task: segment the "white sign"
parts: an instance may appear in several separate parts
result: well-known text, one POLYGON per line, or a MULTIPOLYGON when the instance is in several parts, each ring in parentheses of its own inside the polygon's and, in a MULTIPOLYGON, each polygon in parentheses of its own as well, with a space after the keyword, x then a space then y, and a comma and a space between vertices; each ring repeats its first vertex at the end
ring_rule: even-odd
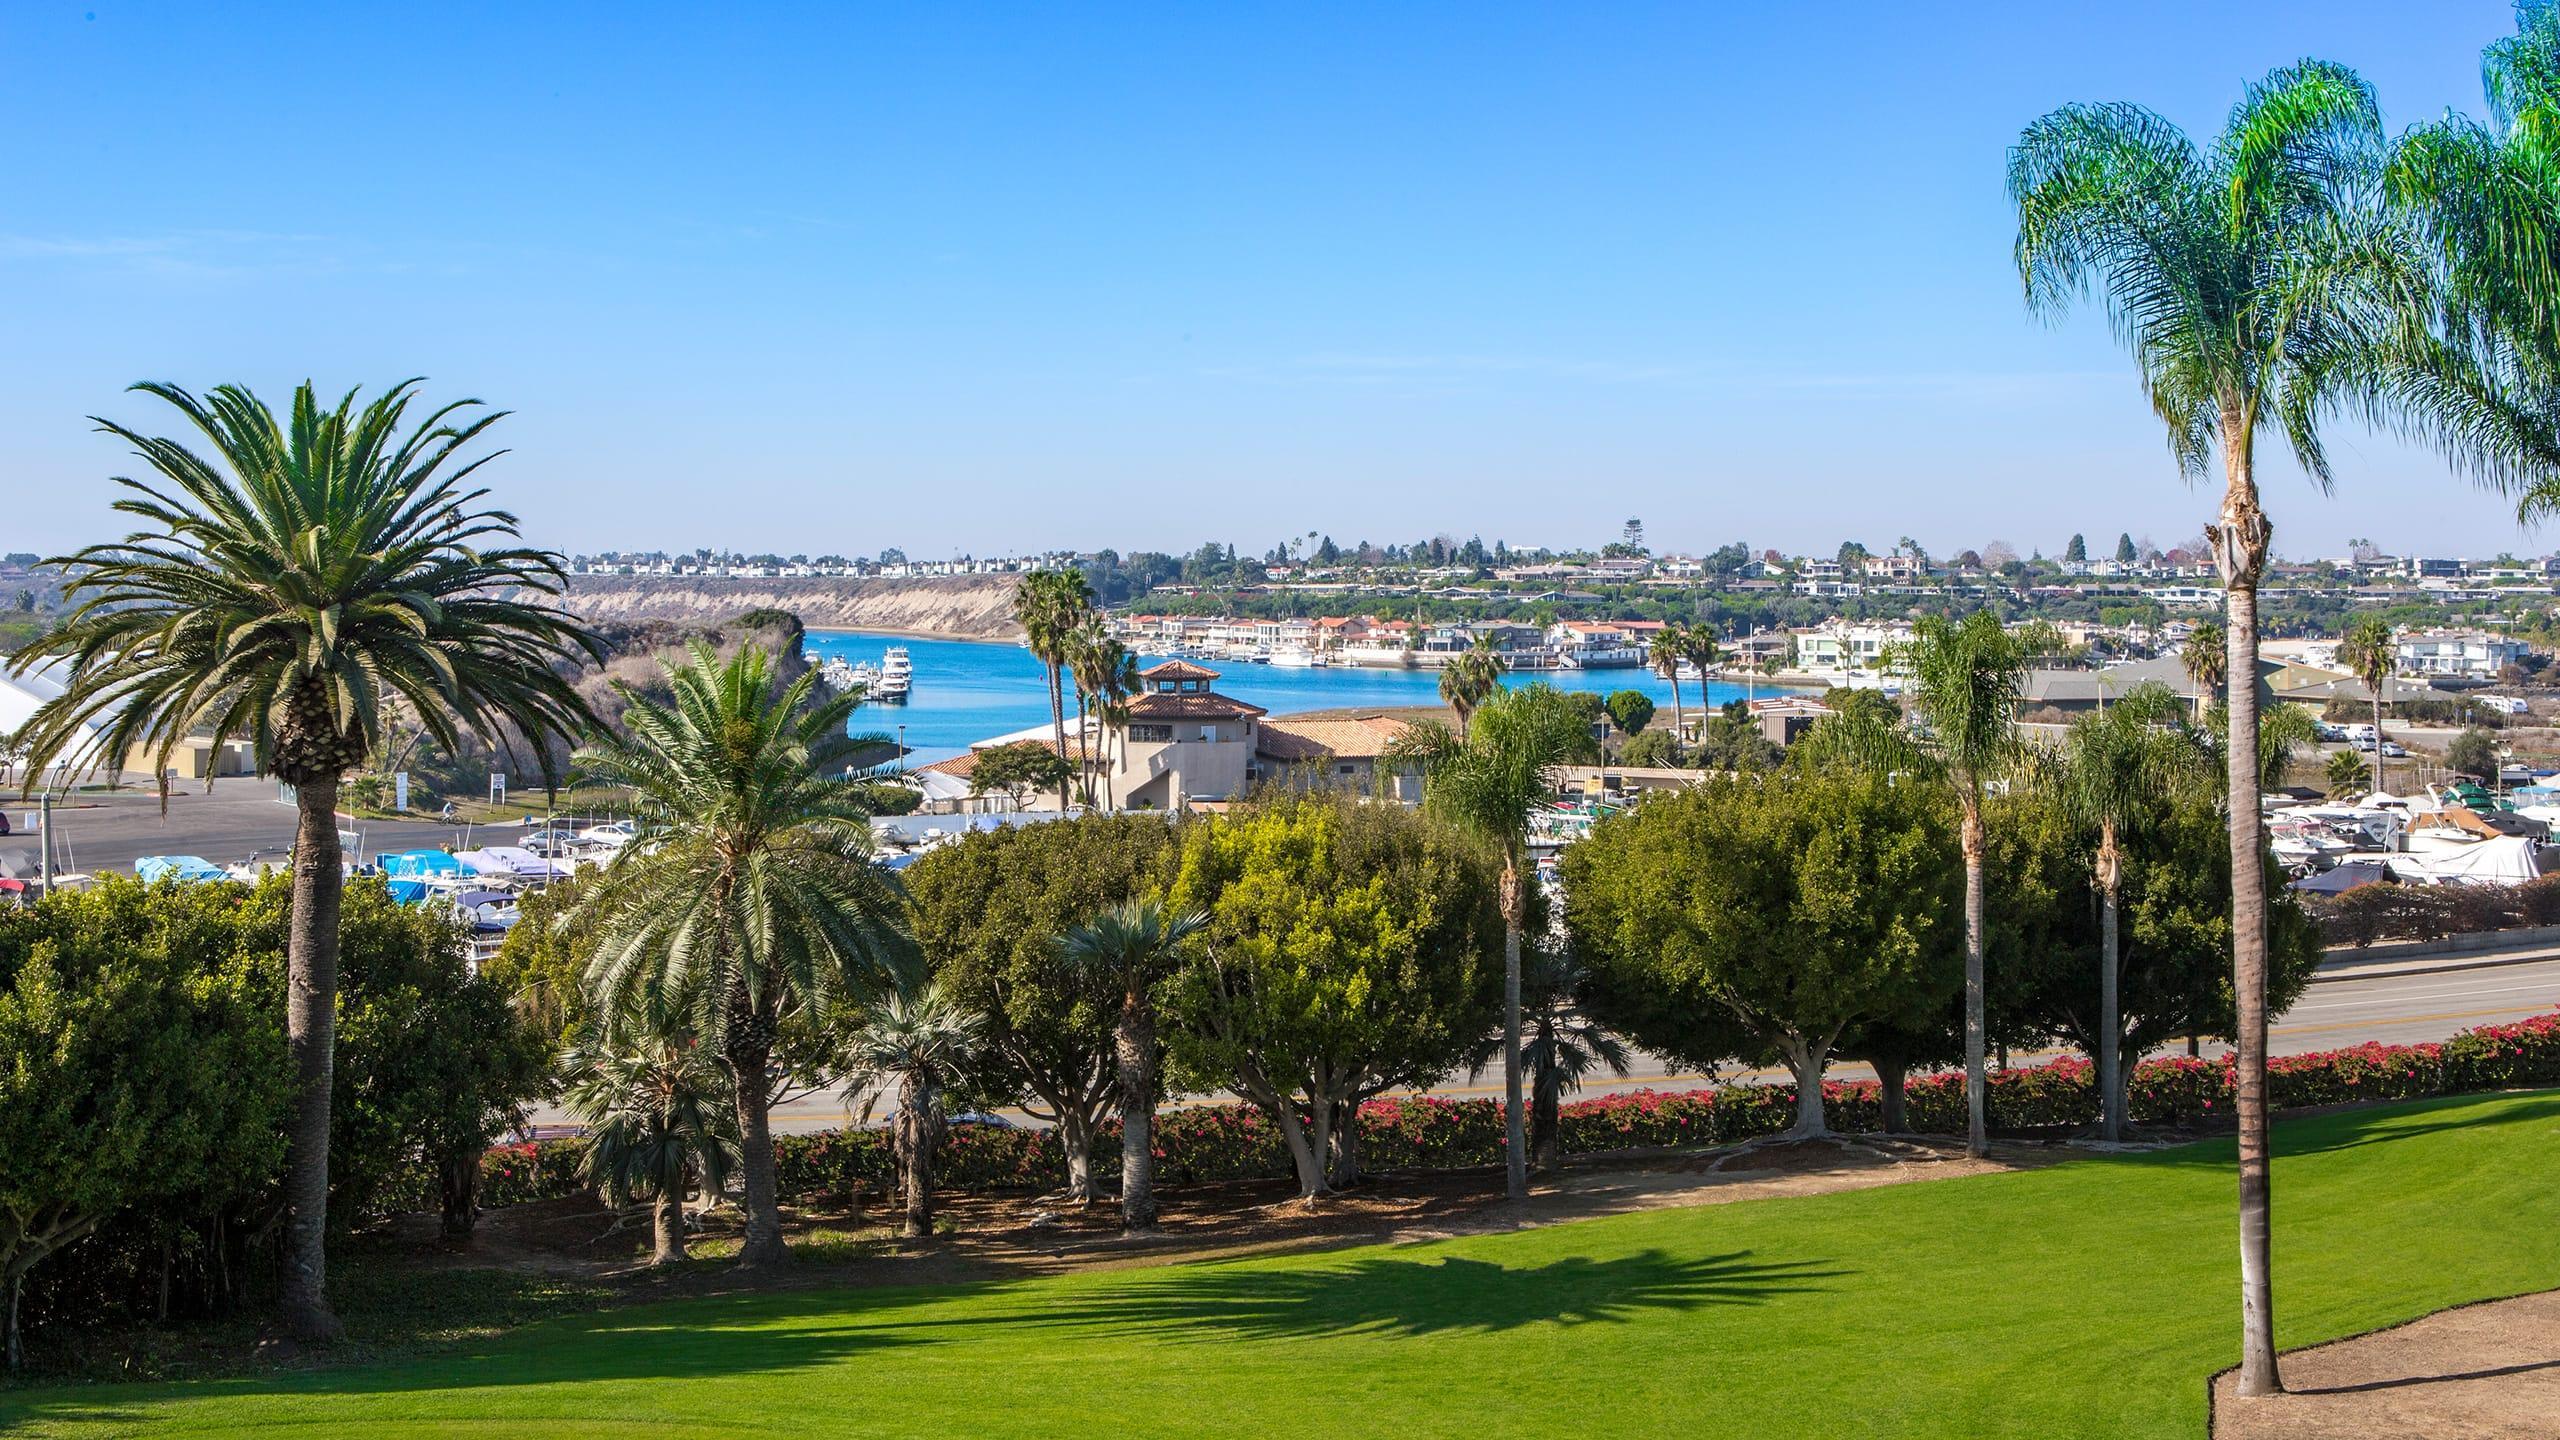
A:
POLYGON ((507 781, 505 774, 498 772, 491 772, 489 782, 489 804, 496 805, 506 803, 507 781))
POLYGON ((409 772, 396 772, 393 776, 394 800, 394 811, 405 812, 409 807, 409 772))

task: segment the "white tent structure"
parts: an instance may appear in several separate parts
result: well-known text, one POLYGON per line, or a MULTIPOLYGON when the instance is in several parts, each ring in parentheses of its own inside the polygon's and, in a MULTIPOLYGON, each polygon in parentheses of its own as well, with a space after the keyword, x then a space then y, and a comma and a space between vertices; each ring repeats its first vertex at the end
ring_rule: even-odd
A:
MULTIPOLYGON (((18 674, 0 668, 0 754, 13 763, 19 758, 13 738, 40 706, 64 693, 67 677, 60 660, 18 674)), ((90 739, 65 751, 40 779, 50 783, 69 783, 102 771, 112 774, 120 769, 120 757, 106 756, 101 738, 107 725, 104 717, 94 717, 82 725, 90 739)))
POLYGON ((2430 883, 2511 886, 2531 881, 2541 874, 2537 848, 2531 839, 2521 836, 2502 836, 2455 848, 2426 851, 2392 857, 2395 869, 2419 868, 2430 883))

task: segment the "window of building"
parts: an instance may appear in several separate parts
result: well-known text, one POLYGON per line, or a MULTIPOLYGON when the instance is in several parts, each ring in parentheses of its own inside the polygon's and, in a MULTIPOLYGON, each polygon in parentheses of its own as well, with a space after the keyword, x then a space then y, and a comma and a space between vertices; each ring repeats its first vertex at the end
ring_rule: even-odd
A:
POLYGON ((1142 724, 1133 724, 1128 727, 1129 739, 1134 742, 1170 742, 1173 737, 1172 726, 1164 724, 1142 724))

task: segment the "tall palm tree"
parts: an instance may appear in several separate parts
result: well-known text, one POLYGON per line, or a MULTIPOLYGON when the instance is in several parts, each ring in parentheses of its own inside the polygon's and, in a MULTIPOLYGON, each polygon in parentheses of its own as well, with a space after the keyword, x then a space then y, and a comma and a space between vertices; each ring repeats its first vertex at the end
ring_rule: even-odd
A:
POLYGON ((2182 668, 2191 681, 2199 687, 2194 710, 2195 716, 2200 722, 2211 705, 2214 696, 2224 688, 2228 667, 2227 635, 2224 627, 2218 623, 2204 622, 2195 626, 2182 645, 2180 656, 2182 668))
POLYGON ((2267 898, 2259 855, 2264 839, 2255 756, 2258 726, 2257 597, 2272 530, 2256 486, 2255 445, 2272 428, 2318 484, 2331 479, 2321 422, 2342 410, 2429 439, 2484 482, 2507 485, 2549 472, 2553 447, 2525 408, 2427 328, 2438 312, 2429 258, 2402 225, 2370 203, 2383 169, 2383 128, 2372 90, 2347 68, 2309 60, 2250 84, 2218 140, 2201 150, 2164 117, 2131 104, 2069 105, 2028 125, 2008 155, 2008 187, 2020 217, 2014 255, 2031 308, 2058 314, 2097 284, 2184 474, 2200 479, 2218 456, 2225 483, 2219 521, 2208 529, 2225 590, 2234 943, 2244 1339, 2240 1394, 2282 1390, 2273 1342, 2265 1006, 2267 898))
POLYGON ((933 1161, 946 1130, 944 1096, 950 1084, 965 1069, 983 1039, 980 1020, 937 986, 892 989, 863 1008, 845 1051, 850 1071, 880 1087, 895 1085, 898 1096, 891 1133, 904 1209, 903 1237, 928 1240, 934 1232, 933 1161))
POLYGON ((2120 909, 2124 839, 2152 817, 2179 787, 2199 783, 2206 761, 2191 737, 2168 728, 2183 707, 2168 687, 2149 683, 2134 687, 2105 709, 2082 716, 2071 725, 2058 758, 2058 790, 2067 807, 2081 823, 2095 830, 2098 839, 2093 868, 2101 903, 2099 1056, 2102 1139, 2120 1141, 2126 1116, 2121 1056, 2120 909))
POLYGON ((602 658, 599 643, 562 610, 543 602, 566 585, 558 555, 515 545, 516 521, 467 482, 494 455, 462 456, 502 415, 459 400, 409 422, 419 382, 404 382, 359 408, 355 391, 327 410, 305 382, 282 422, 249 390, 223 385, 201 399, 174 385, 135 386, 172 404, 212 447, 210 455, 100 419, 100 429, 129 443, 158 476, 116 481, 127 493, 113 505, 146 528, 58 560, 73 606, 61 626, 12 655, 15 669, 62 661, 66 688, 29 717, 17 736, 30 780, 53 760, 147 756, 156 775, 190 736, 252 739, 264 771, 294 788, 297 815, 288 957, 288 1043, 297 1079, 285 1183, 284 1318, 297 1338, 324 1342, 339 1332, 327 1299, 325 1242, 339 912, 344 884, 335 812, 339 783, 382 739, 386 716, 402 707, 449 749, 467 728, 493 740, 520 730, 549 764, 547 740, 591 719, 563 673, 576 657, 602 658))
POLYGON ((1681 655, 1697 673, 1701 703, 1702 716, 1714 712, 1709 697, 1709 671, 1719 663, 1722 656, 1720 638, 1712 624, 1696 623, 1679 627, 1681 655))
POLYGON ((1152 1119, 1157 1096, 1154 986, 1173 970, 1182 943, 1208 922, 1205 912, 1168 913, 1156 900, 1132 900, 1068 931, 1059 941, 1060 952, 1070 962, 1109 979, 1123 994, 1114 1040, 1122 1123, 1121 1213, 1124 1231, 1146 1231, 1155 1225, 1152 1119))
POLYGON ((1687 655, 1686 626, 1672 621, 1654 633, 1647 645, 1647 663, 1652 670, 1667 680, 1671 687, 1674 704, 1674 739, 1685 744, 1685 718, 1680 686, 1679 669, 1687 655))
POLYGON ((858 696, 813 701, 814 670, 781 688, 769 655, 751 644, 724 663, 697 641, 688 663, 670 669, 671 701, 663 704, 624 687, 626 736, 579 751, 579 763, 599 783, 627 787, 641 813, 663 816, 666 823, 631 842, 589 883, 566 923, 589 925, 595 942, 587 979, 607 1015, 672 1014, 724 1058, 733 1081, 747 1216, 740 1265, 766 1267, 785 1260, 768 1109, 777 1083, 777 1042, 787 1030, 816 1031, 916 969, 902 889, 872 861, 870 831, 859 790, 840 778, 861 742, 846 732, 858 696))
POLYGON ((1489 636, 1480 635, 1469 649, 1450 657, 1442 668, 1438 686, 1440 696, 1457 714, 1460 728, 1466 727, 1476 709, 1499 690, 1508 666, 1489 636))
POLYGON ((1581 710, 1564 693, 1542 682, 1500 692, 1475 709, 1463 737, 1433 723, 1412 727, 1388 748, 1390 762, 1419 764, 1424 774, 1424 810, 1479 837, 1496 849, 1501 865, 1499 896, 1505 923, 1505 995, 1503 1041, 1506 1137, 1507 1194, 1514 1204, 1526 1203, 1527 1161, 1521 1070, 1522 945, 1534 876, 1526 871, 1530 815, 1555 791, 1559 766, 1597 761, 1597 745, 1581 710))
POLYGON ((1121 722, 1127 702, 1140 691, 1136 658, 1097 616, 1091 616, 1070 637, 1068 667, 1076 691, 1081 782, 1085 805, 1093 805, 1097 777, 1104 787, 1103 804, 1108 808, 1108 757, 1104 743, 1121 722))
MULTIPOLYGON (((1623 1079, 1630 1073, 1630 1053, 1625 1044, 1578 1008, 1586 973, 1577 959, 1561 944, 1543 943, 1528 948, 1524 956, 1522 1066, 1528 1077, 1528 1151, 1533 1167, 1549 1172, 1561 1164, 1560 1115, 1561 1096, 1599 1068, 1623 1079)), ((1479 1075, 1500 1057, 1497 1041, 1480 1049, 1470 1060, 1470 1079, 1479 1075)))
POLYGON ((2398 666, 2394 627, 2378 616, 2365 616, 2351 624, 2338 649, 2338 660, 2367 687, 2373 716, 2372 789, 2377 792, 2383 789, 2382 725, 2384 689, 2398 666))
MULTIPOLYGON (((1027 571, 1016 584, 1014 599, 1017 619, 1025 631, 1025 646, 1045 670, 1053 727, 1053 744, 1061 756, 1068 756, 1065 737, 1065 669, 1071 659, 1074 635, 1093 609, 1094 596, 1082 571, 1074 569, 1027 571)), ((1060 778, 1059 801, 1062 810, 1070 803, 1067 778, 1060 778)))
POLYGON ((564 1106, 584 1126, 582 1170, 609 1205, 621 1206, 636 1194, 653 1200, 653 1267, 685 1260, 684 1201, 697 1184, 705 1195, 718 1195, 737 1158, 735 1111, 728 1077, 716 1058, 689 1038, 636 1029, 623 1038, 586 1037, 565 1056, 564 1106))
POLYGON ((2023 696, 2027 665, 2018 645, 1989 610, 1977 610, 1959 622, 1931 616, 1919 621, 1902 661, 1910 669, 1913 703, 1932 733, 1931 745, 1957 800, 1965 881, 1965 1051, 1969 1154, 1987 1154, 1986 1008, 1984 962, 1985 893, 1983 809, 1987 786, 2015 769, 2022 753, 2015 729, 2015 714, 2023 696))

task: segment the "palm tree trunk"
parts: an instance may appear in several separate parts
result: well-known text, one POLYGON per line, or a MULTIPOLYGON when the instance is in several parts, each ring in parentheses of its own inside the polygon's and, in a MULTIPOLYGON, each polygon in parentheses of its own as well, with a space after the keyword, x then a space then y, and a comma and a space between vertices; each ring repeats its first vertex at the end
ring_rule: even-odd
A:
POLYGON ((1526 1205, 1528 1192, 1526 1140, 1523 1109, 1521 1022, 1522 998, 1522 926, 1525 907, 1524 881, 1515 858, 1506 857, 1500 883, 1505 926, 1504 1013, 1504 1060, 1506 1159, 1506 1195, 1513 1205, 1526 1205))
POLYGON ((1550 1173, 1559 1168, 1561 1156, 1560 1133, 1560 1082, 1552 1072, 1541 1072, 1534 1086, 1530 1122, 1530 1145, 1537 1168, 1550 1173))
POLYGON ((1987 1079, 1985 1071, 1986 1019, 1984 951, 1985 904, 1984 887, 1985 841, 1979 799, 1970 776, 1965 776, 1962 795, 1961 844, 1965 875, 1964 1055, 1966 1071, 1967 1153, 1974 1156, 1987 1155, 1987 1079))
POLYGON ((296 1339, 313 1343, 333 1342, 342 1331, 326 1297, 326 1240, 339 921, 344 882, 335 813, 337 776, 309 778, 296 786, 297 817, 288 944, 288 1045, 296 1080, 284 1191, 287 1213, 281 1301, 285 1324, 296 1339))
POLYGON ((1668 670, 1668 677, 1673 694, 1674 704, 1674 731, 1675 745, 1686 745, 1685 718, 1681 697, 1681 692, 1676 662, 1668 670))
POLYGON ((902 1123, 906 1130, 901 1181, 904 1206, 903 1239, 931 1239, 934 1229, 934 1212, 932 1168, 941 1133, 937 1087, 928 1078, 909 1079, 902 1123))
POLYGON ((686 1260, 682 1194, 672 1191, 663 1191, 656 1199, 654 1206, 654 1246, 651 1266, 664 1266, 686 1260))
MULTIPOLYGON (((1062 672, 1059 666, 1053 663, 1048 668, 1049 697, 1053 721, 1053 741, 1062 760, 1067 756, 1064 727, 1064 702, 1062 672)), ((1059 783, 1058 795, 1060 810, 1066 810, 1070 804, 1070 779, 1062 773, 1059 783)))
POLYGON ((2233 901, 2234 988, 2236 1001, 2235 1070, 2244 1351, 2236 1390, 2244 1397, 2280 1393, 2283 1387, 2273 1338, 2270 1133, 2266 1088, 2266 926, 2267 922, 2258 746, 2257 591, 2271 529, 2257 500, 2244 423, 2234 412, 2225 416, 2223 438, 2229 479, 2219 527, 2212 535, 2226 591, 2229 824, 2233 901))
POLYGON ((743 1269, 779 1266, 789 1259, 781 1225, 774 1152, 769 1123, 769 1089, 770 1037, 762 1016, 734 1018, 728 1057, 733 1073, 744 1197, 745 1227, 737 1263, 743 1269))
POLYGON ((2381 679, 2377 677, 2369 683, 2372 705, 2374 737, 2373 762, 2373 790, 2378 793, 2383 791, 2383 755, 2382 705, 2380 695, 2381 679))
POLYGON ((1122 1127, 1121 1212, 1124 1231, 1140 1232, 1153 1229, 1158 1215, 1153 1190, 1152 1110, 1154 1102, 1152 1064, 1154 1047, 1153 1020, 1140 994, 1127 994, 1115 1038, 1115 1057, 1118 1070, 1122 1127))
POLYGON ((2120 897, 2121 861, 2116 826, 2111 820, 2101 825, 2101 837, 2095 869, 2101 892, 2101 981, 2098 1051, 2102 1139, 2111 1143, 2121 1140, 2124 1120, 2121 1046, 2120 991, 2120 897))

